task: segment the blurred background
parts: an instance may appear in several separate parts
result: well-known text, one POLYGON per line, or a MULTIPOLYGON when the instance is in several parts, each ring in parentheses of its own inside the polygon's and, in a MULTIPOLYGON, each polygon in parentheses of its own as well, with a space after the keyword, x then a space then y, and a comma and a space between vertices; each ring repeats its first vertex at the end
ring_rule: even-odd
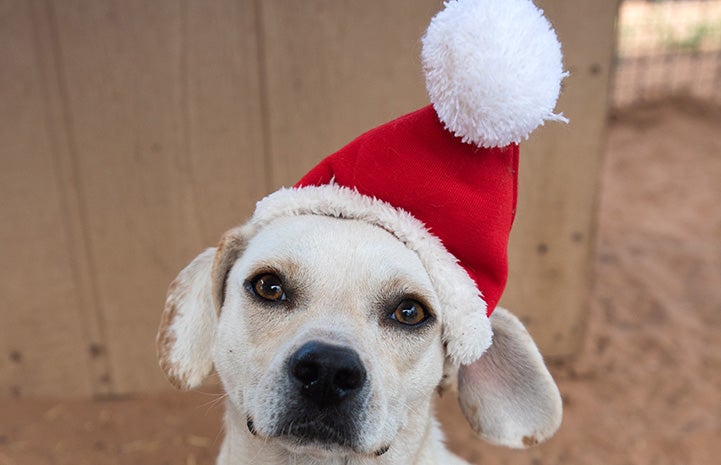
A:
MULTIPOLYGON (((154 339, 167 285, 182 267, 229 228, 247 219, 258 199, 284 185, 291 185, 322 158, 368 129, 427 104, 419 56, 421 34, 442 3, 437 0, 213 0, 0 0, 0 321, 0 465, 213 464, 221 439, 222 394, 214 381, 195 393, 174 393, 156 365, 154 339)), ((721 115, 721 1, 538 0, 563 43, 567 77, 558 107, 572 123, 542 126, 522 147, 519 207, 511 239, 509 284, 502 303, 521 316, 551 366, 565 400, 565 422, 553 440, 527 451, 510 451, 486 445, 472 435, 450 394, 441 399, 439 409, 452 449, 477 464, 713 464, 721 452, 721 115)))

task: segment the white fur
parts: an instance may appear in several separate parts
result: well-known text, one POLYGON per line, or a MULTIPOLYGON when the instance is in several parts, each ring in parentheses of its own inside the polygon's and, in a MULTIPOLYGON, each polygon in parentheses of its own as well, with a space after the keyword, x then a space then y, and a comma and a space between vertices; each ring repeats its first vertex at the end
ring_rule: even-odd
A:
POLYGON ((448 129, 465 142, 471 142, 481 147, 501 147, 521 141, 546 120, 568 121, 562 116, 553 113, 560 91, 561 80, 568 74, 563 71, 561 48, 552 26, 530 0, 451 0, 446 3, 446 7, 433 18, 423 38, 422 58, 429 96, 440 119, 448 129))
MULTIPOLYGON (((359 444, 360 451, 349 463, 375 463, 368 460, 375 451, 390 443, 392 448, 381 463, 403 463, 404 443, 419 451, 424 431, 431 427, 431 397, 442 377, 444 350, 440 339, 441 321, 437 322, 434 331, 420 336, 412 336, 378 321, 378 298, 391 291, 384 286, 400 279, 409 292, 422 295, 442 321, 442 312, 425 270, 417 256, 384 230, 360 221, 336 219, 315 215, 281 217, 270 222, 249 240, 246 252, 236 262, 227 278, 226 296, 212 355, 229 397, 228 411, 245 421, 246 416, 252 417, 258 434, 255 443, 264 445, 256 463, 266 463, 265 457, 293 453, 303 464, 308 455, 328 455, 320 451, 300 449, 272 435, 273 427, 288 407, 286 363, 291 354, 308 341, 317 340, 350 347, 357 351, 366 368, 371 387, 366 410, 354 420, 363 425, 364 434, 359 444), (244 283, 260 269, 272 268, 283 274, 289 286, 302 289, 303 297, 295 296, 293 309, 288 310, 267 308, 249 299, 244 283), (412 436, 403 431, 415 431, 412 436)), ((233 451, 235 442, 229 439, 224 446, 233 451)))
POLYGON ((357 191, 337 185, 305 187, 300 189, 281 189, 258 202, 255 213, 250 223, 260 227, 280 217, 312 214, 339 218, 358 219, 386 230, 417 254, 429 275, 434 288, 439 296, 444 316, 444 341, 448 344, 449 355, 457 364, 468 364, 478 359, 491 343, 491 328, 486 312, 486 305, 474 281, 458 263, 456 258, 447 251, 439 239, 430 233, 422 223, 410 214, 383 201, 359 194, 357 191))
POLYGON ((255 223, 228 232, 211 260, 214 249, 208 249, 182 271, 172 286, 160 331, 161 357, 169 352, 168 363, 160 364, 170 377, 190 375, 189 382, 174 384, 184 387, 196 384, 212 360, 228 395, 226 403, 225 437, 217 465, 285 464, 326 465, 462 465, 466 463, 447 451, 432 412, 433 393, 443 382, 443 375, 459 369, 459 401, 468 419, 481 436, 494 443, 525 446, 548 436, 557 427, 560 399, 534 344, 519 322, 502 309, 496 309, 490 320, 494 327, 494 343, 476 363, 458 368, 457 364, 444 365, 452 356, 442 342, 446 331, 462 332, 462 328, 445 328, 465 323, 444 317, 454 306, 441 305, 441 295, 420 256, 394 235, 362 219, 343 219, 314 214, 272 215, 261 207, 255 223), (368 372, 368 399, 355 421, 361 426, 356 451, 340 446, 322 447, 299 444, 273 434, 273 425, 288 412, 288 399, 293 393, 284 363, 295 349, 311 339, 354 348, 368 372), (388 326, 384 310, 399 292, 421 297, 438 319, 423 331, 408 331, 388 326), (249 278, 274 269, 296 293, 288 306, 268 306, 251 295, 246 287, 249 278), (212 304, 212 288, 224 289, 218 300, 221 307, 219 318, 212 304), (252 435, 246 424, 247 418, 253 418, 257 435, 252 435), (388 451, 377 457, 373 452, 388 444, 388 451))

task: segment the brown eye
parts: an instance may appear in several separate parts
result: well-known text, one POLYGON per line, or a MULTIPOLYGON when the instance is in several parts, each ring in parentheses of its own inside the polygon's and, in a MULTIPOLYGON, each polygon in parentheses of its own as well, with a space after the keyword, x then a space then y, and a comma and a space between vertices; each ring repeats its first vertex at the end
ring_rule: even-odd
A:
POLYGON ((394 320, 402 324, 412 326, 420 324, 428 318, 428 316, 425 310, 421 304, 412 300, 403 300, 396 308, 391 317, 394 320))
POLYGON ((273 274, 264 274, 257 277, 251 282, 253 292, 258 296, 263 299, 277 302, 286 300, 286 295, 279 277, 273 274))

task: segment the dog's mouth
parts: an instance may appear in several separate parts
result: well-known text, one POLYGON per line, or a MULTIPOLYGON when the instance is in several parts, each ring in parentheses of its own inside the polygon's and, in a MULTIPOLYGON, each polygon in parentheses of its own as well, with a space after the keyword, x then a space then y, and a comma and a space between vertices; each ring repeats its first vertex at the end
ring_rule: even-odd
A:
POLYGON ((352 438, 345 431, 334 426, 311 420, 304 422, 295 422, 287 426, 278 437, 283 443, 288 444, 294 449, 301 449, 307 451, 309 449, 332 454, 340 452, 338 451, 360 453, 352 438))
MULTIPOLYGON (((347 455, 351 454, 377 456, 385 454, 389 449, 391 445, 385 445, 369 451, 359 446, 351 428, 344 424, 337 425, 332 423, 324 422, 322 418, 295 419, 277 428, 270 438, 276 439, 279 443, 292 452, 304 454, 322 456, 347 455)), ((247 425, 249 432, 255 436, 259 435, 252 418, 247 416, 247 425)))

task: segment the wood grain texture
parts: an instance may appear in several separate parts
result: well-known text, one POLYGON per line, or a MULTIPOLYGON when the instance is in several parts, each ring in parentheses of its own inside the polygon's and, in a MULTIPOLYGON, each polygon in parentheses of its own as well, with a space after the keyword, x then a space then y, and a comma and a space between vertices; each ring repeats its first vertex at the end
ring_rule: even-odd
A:
POLYGON ((3 266, 0 272, 0 396, 75 395, 89 395, 94 391, 83 318, 79 309, 82 299, 75 260, 72 250, 72 228, 68 222, 67 188, 59 174, 58 159, 67 153, 56 136, 58 129, 53 121, 41 47, 41 26, 35 23, 33 5, 23 0, 1 0, 0 6, 0 116, 0 250, 3 266))
POLYGON ((557 109, 570 119, 570 125, 549 124, 539 129, 521 147, 518 209, 509 247, 510 270, 508 287, 501 303, 521 316, 546 357, 567 357, 578 352, 583 338, 592 282, 592 262, 595 240, 596 205, 605 131, 610 72, 614 46, 614 24, 618 1, 600 2, 593 0, 538 0, 538 4, 553 24, 563 45, 565 67, 572 75, 565 80, 557 109))
POLYGON ((54 3, 70 111, 73 116, 80 183, 85 194, 90 244, 110 362, 110 378, 113 392, 122 393, 167 387, 155 360, 154 339, 167 285, 179 270, 206 246, 214 244, 224 230, 241 220, 264 190, 260 128, 254 115, 258 114, 257 64, 252 2, 156 1, 99 2, 77 0, 54 3))
POLYGON ((266 81, 271 182, 273 188, 292 185, 322 158, 346 144, 366 130, 428 104, 420 61, 420 39, 430 19, 441 5, 437 0, 400 0, 391 2, 374 0, 360 2, 349 0, 313 0, 301 2, 289 0, 269 0, 261 2, 266 81))

